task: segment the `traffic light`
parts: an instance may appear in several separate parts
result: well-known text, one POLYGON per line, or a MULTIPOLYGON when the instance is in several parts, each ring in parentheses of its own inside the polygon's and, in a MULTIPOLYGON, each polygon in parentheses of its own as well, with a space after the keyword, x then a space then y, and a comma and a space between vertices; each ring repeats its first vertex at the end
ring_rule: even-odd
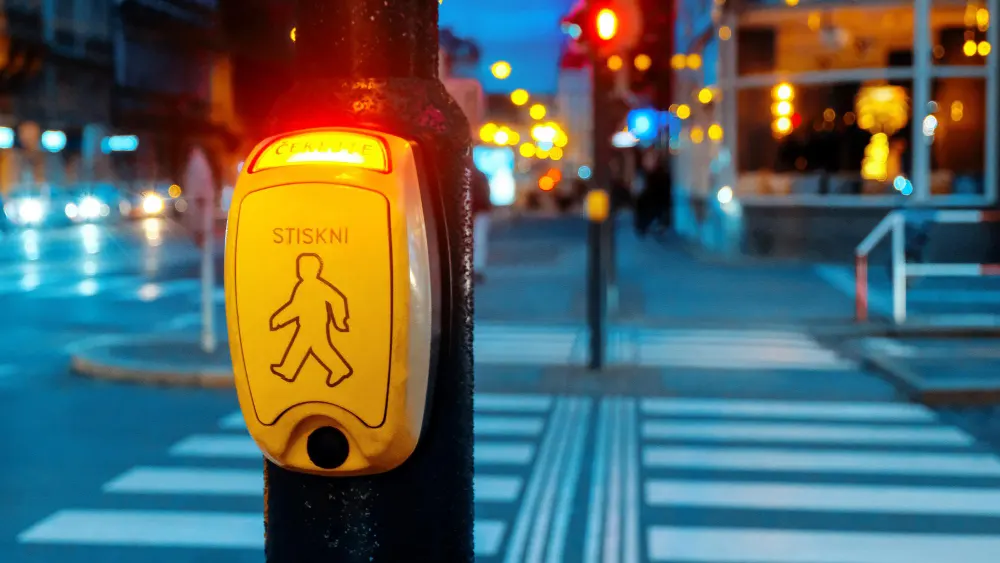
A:
POLYGON ((594 2, 582 2, 577 4, 563 21, 563 30, 581 45, 595 52, 599 57, 606 58, 613 55, 627 55, 638 41, 642 33, 642 13, 635 0, 601 0, 594 2))

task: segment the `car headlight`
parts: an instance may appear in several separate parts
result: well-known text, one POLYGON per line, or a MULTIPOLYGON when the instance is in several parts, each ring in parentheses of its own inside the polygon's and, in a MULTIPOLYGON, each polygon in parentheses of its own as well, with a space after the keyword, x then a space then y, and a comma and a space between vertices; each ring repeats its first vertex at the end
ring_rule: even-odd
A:
POLYGON ((67 203, 64 209, 66 215, 70 219, 76 219, 79 215, 79 210, 78 206, 74 203, 67 203))
POLYGON ((41 202, 36 199, 26 199, 20 203, 18 212, 20 220, 26 224, 40 223, 44 216, 44 208, 41 202))
POLYGON ((142 203, 142 208, 145 213, 151 215, 159 214, 163 211, 165 206, 163 198, 157 194, 152 193, 144 195, 142 203))
POLYGON ((101 215, 102 204, 100 200, 93 196, 87 196, 82 198, 78 206, 78 211, 80 218, 85 220, 96 219, 101 215))

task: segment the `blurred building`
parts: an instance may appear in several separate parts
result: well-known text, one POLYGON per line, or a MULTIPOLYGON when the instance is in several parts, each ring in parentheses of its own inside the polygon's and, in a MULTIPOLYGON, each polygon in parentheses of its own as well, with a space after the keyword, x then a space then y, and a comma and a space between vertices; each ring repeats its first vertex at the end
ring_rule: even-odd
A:
POLYGON ((675 75, 672 111, 682 121, 672 137, 678 222, 686 234, 718 249, 759 254, 849 257, 851 248, 891 209, 903 206, 987 207, 997 202, 997 56, 993 51, 998 34, 991 20, 997 0, 889 2, 871 3, 794 0, 680 0, 676 7, 675 47, 671 62, 675 75))
POLYGON ((16 185, 32 185, 47 180, 58 182, 71 181, 85 174, 84 169, 91 155, 83 144, 84 131, 92 124, 107 124, 110 120, 110 103, 114 80, 114 64, 111 19, 112 0, 81 0, 73 2, 57 2, 53 0, 7 0, 1 4, 3 28, 0 34, 0 141, 0 186, 8 189, 16 185))
POLYGON ((116 134, 136 135, 140 141, 138 150, 128 153, 113 153, 113 169, 119 179, 152 181, 181 178, 195 147, 205 152, 217 178, 224 175, 238 163, 239 136, 240 128, 235 111, 232 85, 233 67, 216 0, 121 0, 115 14, 115 87, 112 102, 112 126, 116 134))
POLYGON ((200 147, 218 170, 229 166, 240 129, 233 101, 232 63, 215 0, 7 0, 1 4, 3 26, 0 35, 0 151, 0 187, 6 191, 20 187, 61 186, 82 182, 172 182, 181 176, 194 147, 200 147))

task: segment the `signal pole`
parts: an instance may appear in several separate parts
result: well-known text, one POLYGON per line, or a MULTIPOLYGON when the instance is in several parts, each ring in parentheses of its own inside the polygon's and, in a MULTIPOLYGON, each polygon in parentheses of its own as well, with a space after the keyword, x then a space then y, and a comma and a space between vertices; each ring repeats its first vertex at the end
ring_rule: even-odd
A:
POLYGON ((439 350, 427 419, 414 454, 395 470, 368 476, 324 477, 289 471, 265 460, 265 548, 267 563, 473 562, 472 348, 471 220, 467 209, 471 160, 471 142, 466 118, 438 78, 438 0, 298 0, 296 39, 296 83, 277 101, 269 123, 270 134, 321 127, 361 128, 414 140, 426 174, 431 209, 424 209, 440 259, 439 269, 441 318, 439 350))

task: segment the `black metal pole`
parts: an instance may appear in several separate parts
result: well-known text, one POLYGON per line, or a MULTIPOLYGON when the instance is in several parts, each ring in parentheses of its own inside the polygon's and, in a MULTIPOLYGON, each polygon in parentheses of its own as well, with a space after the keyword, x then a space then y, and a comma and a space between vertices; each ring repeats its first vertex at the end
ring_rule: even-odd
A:
POLYGON ((588 367, 593 370, 601 370, 605 363, 606 326, 607 270, 604 262, 606 249, 604 232, 607 224, 606 220, 597 220, 590 216, 588 223, 587 297, 587 316, 589 332, 589 348, 588 367))
MULTIPOLYGON (((613 227, 614 211, 612 206, 608 217, 598 222, 591 220, 588 229, 588 326, 590 333, 590 352, 589 365, 591 369, 601 369, 605 363, 606 333, 606 321, 608 282, 612 277, 609 260, 613 254, 609 229, 613 227)), ((591 45, 592 88, 593 152, 593 182, 595 189, 604 190, 611 196, 610 160, 612 155, 611 140, 614 130, 609 110, 613 83, 613 76, 607 66, 606 60, 597 50, 597 45, 591 45)))
POLYGON ((325 478, 292 472, 265 461, 265 550, 268 563, 473 562, 472 364, 471 221, 468 211, 471 145, 468 121, 438 79, 438 0, 298 0, 296 59, 297 80, 275 106, 268 129, 273 134, 314 127, 361 127, 414 140, 425 175, 424 196, 432 203, 425 210, 440 259, 439 346, 428 417, 414 454, 400 467, 384 474, 360 477, 325 478))

